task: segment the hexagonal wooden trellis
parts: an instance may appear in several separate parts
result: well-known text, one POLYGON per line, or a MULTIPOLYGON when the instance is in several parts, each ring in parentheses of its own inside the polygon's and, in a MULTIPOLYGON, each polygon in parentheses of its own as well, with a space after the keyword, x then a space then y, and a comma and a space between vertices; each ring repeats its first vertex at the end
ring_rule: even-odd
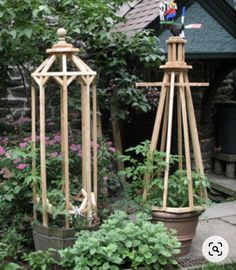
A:
MULTIPOLYGON (((34 82, 35 81, 39 88, 39 107, 40 137, 40 165, 42 200, 43 213, 42 216, 42 222, 44 226, 48 226, 48 210, 47 190, 46 167, 45 123, 45 87, 48 80, 52 78, 60 85, 60 102, 61 124, 61 137, 62 167, 62 177, 64 180, 64 186, 66 206, 66 210, 72 214, 79 209, 74 208, 70 201, 69 159, 68 134, 68 88, 72 81, 78 79, 81 89, 81 107, 82 129, 82 189, 84 197, 81 210, 87 214, 87 219, 91 225, 93 210, 96 216, 97 182, 97 133, 96 100, 96 73, 75 54, 80 50, 65 42, 66 30, 61 28, 56 32, 60 40, 45 52, 50 55, 32 74, 33 81, 32 86, 32 139, 34 149, 36 144, 36 88, 34 82), (92 168, 90 144, 91 144, 91 127, 93 131, 93 168, 92 168), (90 114, 90 105, 91 101, 90 94, 92 90, 92 104, 93 116, 91 125, 90 114), (55 70, 54 62, 60 60, 60 70, 55 70)), ((33 185, 33 196, 34 206, 37 202, 37 194, 36 187, 33 185)), ((66 228, 70 228, 70 217, 66 215, 66 228)), ((33 160, 33 171, 36 167, 35 160, 33 160)), ((34 208, 34 218, 37 218, 36 210, 34 208)))

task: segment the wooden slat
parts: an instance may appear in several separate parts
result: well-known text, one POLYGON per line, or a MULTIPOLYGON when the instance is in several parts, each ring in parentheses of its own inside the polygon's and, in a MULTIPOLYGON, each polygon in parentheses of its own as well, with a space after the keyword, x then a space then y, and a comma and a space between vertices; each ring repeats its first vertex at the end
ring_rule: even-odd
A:
POLYGON ((168 116, 169 106, 168 108, 169 104, 169 99, 170 91, 168 90, 167 89, 165 104, 163 120, 162 133, 161 142, 160 151, 163 152, 165 151, 166 141, 167 132, 168 116))
POLYGON ((72 55, 72 60, 79 70, 86 72, 89 72, 92 73, 90 72, 97 73, 95 72, 86 64, 78 57, 74 55, 72 55))
POLYGON ((172 44, 172 61, 176 61, 177 60, 176 57, 177 56, 176 53, 176 45, 178 44, 172 44))
POLYGON ((95 77, 94 75, 92 76, 90 76, 89 81, 89 85, 92 83, 95 77))
POLYGON ((86 182, 87 202, 87 219, 90 225, 91 225, 91 215, 92 211, 91 196, 91 159, 90 146, 91 142, 90 129, 90 94, 89 79, 89 75, 87 78, 87 83, 83 89, 84 93, 82 108, 82 114, 84 114, 82 126, 82 147, 84 155, 85 156, 82 156, 83 163, 82 164, 83 168, 81 168, 85 171, 86 177, 86 182))
POLYGON ((70 76, 68 80, 67 81, 67 86, 69 86, 77 77, 75 74, 74 76, 70 76))
MULTIPOLYGON (((63 182, 62 191, 65 192, 65 170, 64 159, 65 153, 64 148, 65 142, 64 144, 65 139, 64 130, 64 113, 63 98, 64 80, 56 76, 53 78, 59 83, 61 87, 60 88, 60 119, 61 137, 61 153, 63 158, 61 164, 61 168, 62 178, 63 182)), ((63 70, 62 55, 60 57, 60 66, 61 70, 63 70)))
POLYGON ((47 83, 49 79, 50 78, 46 76, 46 77, 43 78, 43 85, 44 87, 46 83, 47 83))
POLYGON ((170 154, 171 148, 171 138, 172 130, 173 112, 174 97, 174 93, 175 83, 174 85, 175 79, 175 72, 171 72, 171 79, 170 94, 169 105, 168 112, 169 110, 168 117, 167 138, 166 147, 166 166, 164 176, 164 183, 163 202, 163 206, 164 210, 167 206, 168 190, 169 171, 170 154))
POLYGON ((86 154, 86 150, 85 146, 87 141, 85 137, 86 136, 85 129, 85 120, 86 122, 85 115, 85 111, 84 111, 86 107, 86 99, 85 95, 86 91, 86 86, 83 80, 80 77, 81 93, 81 120, 82 128, 81 126, 82 134, 82 187, 87 193, 87 176, 85 168, 86 168, 86 162, 85 158, 86 154))
POLYGON ((89 76, 96 75, 96 73, 94 72, 88 72, 72 71, 67 71, 66 73, 64 72, 59 71, 57 72, 45 72, 37 73, 33 73, 32 76, 36 76, 41 77, 50 76, 48 77, 53 76, 53 77, 56 76, 62 77, 65 76, 84 76, 91 75, 89 76))
POLYGON ((191 209, 190 207, 184 207, 180 208, 176 207, 177 208, 172 207, 168 207, 164 209, 163 207, 152 206, 152 211, 162 212, 163 211, 173 213, 183 213, 195 211, 202 211, 206 209, 206 206, 196 206, 191 209))
POLYGON ((63 81, 60 77, 56 76, 53 77, 58 84, 62 87, 63 85, 63 81))
POLYGON ((79 79, 84 82, 81 82, 86 85, 87 83, 87 76, 83 75, 84 76, 80 76, 79 79))
MULTIPOLYGON (((33 79, 31 82, 31 117, 32 121, 31 124, 32 136, 31 141, 32 139, 32 147, 33 155, 34 155, 32 159, 32 175, 36 176, 36 159, 35 155, 36 149, 36 100, 35 85, 33 79)), ((37 212, 35 208, 37 202, 36 200, 37 192, 36 187, 36 183, 34 182, 32 186, 33 196, 33 219, 36 220, 37 220, 37 212)))
MULTIPOLYGON (((182 111, 183 127, 184 141, 185 153, 186 167, 188 182, 188 188, 189 206, 192 210, 194 206, 193 197, 193 185, 192 180, 191 165, 190 152, 190 148, 189 144, 190 144, 189 140, 188 123, 187 114, 185 97, 184 86, 182 87, 180 87, 179 91, 180 95, 181 107, 182 111)), ((180 83, 183 82, 184 82, 183 73, 179 73, 180 83)))
POLYGON ((39 87, 40 85, 40 79, 37 77, 32 75, 32 77, 38 85, 39 87))
MULTIPOLYGON (((195 117, 193 104, 192 100, 190 87, 187 86, 185 92, 186 90, 186 100, 188 111, 190 122, 190 130, 192 139, 192 143, 195 161, 195 165, 197 170, 200 174, 204 176, 204 170, 201 152, 200 144, 198 134, 196 121, 195 117)), ((201 192, 204 198, 207 198, 207 192, 206 188, 201 187, 201 192)), ((185 81, 187 81, 188 83, 188 78, 187 74, 184 75, 185 81)))
MULTIPOLYGON (((166 86, 170 86, 170 83, 166 82, 168 83, 160 82, 139 82, 141 83, 136 83, 136 87, 158 87, 163 86, 163 84, 166 86)), ((186 82, 182 84, 175 82, 175 86, 181 86, 198 87, 208 87, 209 85, 209 83, 197 82, 186 82)))
POLYGON ((43 61, 40 65, 38 68, 37 66, 37 69, 33 72, 38 73, 44 68, 44 67, 47 63, 51 57, 49 57, 43 61))
MULTIPOLYGON (((180 91, 179 93, 180 89, 178 89, 177 94, 177 115, 178 137, 178 147, 179 163, 178 161, 179 167, 178 165, 180 171, 181 170, 183 169, 183 154, 182 137, 182 120, 181 113, 182 115, 181 108, 180 91)), ((180 47, 180 44, 179 45, 180 47)))
MULTIPOLYGON (((93 153, 93 187, 96 204, 96 207, 97 205, 97 198, 98 192, 97 185, 98 187, 98 182, 97 173, 98 175, 97 168, 97 99, 96 86, 96 82, 94 81, 92 86, 92 90, 93 96, 92 95, 93 113, 93 153)), ((97 217, 97 207, 96 208, 96 212, 95 213, 97 217)))
MULTIPOLYGON (((65 190, 66 206, 66 210, 69 214, 70 208, 70 193, 69 172, 69 158, 68 137, 68 95, 67 80, 67 76, 64 76, 63 79, 62 97, 63 115, 64 113, 62 126, 63 130, 63 146, 64 154, 63 158, 64 172, 65 180, 64 178, 65 184, 65 190)), ((65 74, 67 71, 67 61, 66 56, 64 53, 62 56, 62 69, 65 74)), ((66 217, 66 228, 70 228, 70 219, 68 215, 66 217)))
POLYGON ((47 205, 47 190, 46 171, 46 155, 45 136, 45 89, 42 85, 43 83, 43 79, 41 79, 41 85, 39 90, 40 98, 39 96, 40 106, 40 156, 41 182, 42 198, 43 216, 42 214, 43 220, 43 225, 47 227, 48 225, 47 205))
MULTIPOLYGON (((157 110, 155 122, 150 146, 150 150, 151 152, 156 149, 158 137, 159 137, 160 127, 161 120, 162 118, 164 105, 166 97, 166 91, 167 91, 165 86, 162 86, 161 92, 160 94, 160 98, 157 110)), ((145 201, 147 198, 147 188, 150 182, 150 176, 149 172, 146 172, 144 176, 144 188, 143 197, 145 201)), ((164 75, 163 81, 166 82, 168 79, 168 75, 166 72, 164 75)), ((153 157, 149 157, 147 158, 151 158, 153 157)))
MULTIPOLYGON (((43 68, 41 72, 39 72, 40 74, 46 73, 50 68, 56 59, 56 57, 57 56, 53 55, 49 57, 49 59, 46 64, 43 68)), ((33 74, 38 73, 38 72, 34 72, 33 74)), ((48 75, 43 75, 46 76, 48 75)))

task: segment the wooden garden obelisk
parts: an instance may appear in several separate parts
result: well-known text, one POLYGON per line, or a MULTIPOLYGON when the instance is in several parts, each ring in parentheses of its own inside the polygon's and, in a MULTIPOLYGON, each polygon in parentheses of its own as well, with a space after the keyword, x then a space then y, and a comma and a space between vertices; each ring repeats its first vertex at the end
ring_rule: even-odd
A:
MULTIPOLYGON (((193 68, 185 62, 185 46, 186 40, 178 36, 174 36, 169 38, 167 42, 168 50, 168 60, 166 64, 160 67, 160 68, 164 70, 163 82, 136 83, 137 87, 142 87, 161 86, 160 97, 150 145, 150 152, 156 149, 158 141, 160 141, 160 151, 166 152, 166 166, 164 176, 164 182, 163 203, 162 207, 155 207, 155 210, 177 212, 185 212, 198 210, 202 207, 194 205, 192 175, 192 167, 190 153, 190 143, 192 143, 196 172, 204 176, 204 171, 200 146, 194 110, 191 94, 190 86, 208 86, 208 83, 190 83, 188 77, 188 70, 193 68), (173 123, 174 101, 176 97, 177 111, 177 126, 179 163, 178 166, 180 170, 186 169, 188 181, 188 194, 189 206, 182 208, 170 208, 167 204, 168 192, 169 164, 171 151, 172 129, 173 123), (183 160, 182 155, 186 158, 183 160)), ((148 195, 148 186, 151 180, 149 173, 146 172, 144 182, 144 199, 147 199, 148 195)), ((206 188, 201 187, 200 194, 203 198, 207 197, 206 188)))

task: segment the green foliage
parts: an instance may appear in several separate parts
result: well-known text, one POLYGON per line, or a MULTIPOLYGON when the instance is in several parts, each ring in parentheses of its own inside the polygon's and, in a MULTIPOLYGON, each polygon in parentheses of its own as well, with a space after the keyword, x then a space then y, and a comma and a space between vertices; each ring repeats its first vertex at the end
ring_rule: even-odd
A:
POLYGON ((48 1, 28 0, 18 1, 4 0, 0 2, 0 20, 1 18, 0 27, 0 48, 1 56, 0 65, 17 65, 36 62, 37 63, 42 55, 42 44, 45 49, 45 42, 51 30, 48 24, 47 17, 51 12, 48 1))
POLYGON ((3 268, 3 270, 24 270, 24 268, 20 265, 16 263, 7 263, 3 268))
MULTIPOLYGON (((144 177, 145 173, 149 174, 151 180, 147 187, 148 193, 148 205, 153 205, 162 206, 163 200, 164 182, 163 177, 166 166, 166 153, 155 150, 150 152, 150 141, 145 141, 134 147, 128 149, 127 152, 132 152, 136 154, 136 159, 129 155, 123 156, 123 160, 129 163, 129 164, 124 170, 120 172, 121 175, 125 175, 131 181, 128 185, 128 193, 136 202, 144 204, 142 195, 144 188, 144 177)), ((167 203, 169 207, 184 207, 188 206, 188 181, 187 172, 184 170, 176 170, 175 166, 179 156, 171 155, 169 164, 170 166, 170 173, 168 183, 168 201, 167 203)), ((207 177, 193 171, 192 175, 194 198, 195 205, 203 205, 209 203, 200 196, 200 187, 209 187, 209 183, 207 177)))
POLYGON ((28 262, 32 270, 45 270, 52 269, 51 267, 56 264, 56 262, 52 257, 51 251, 50 250, 48 251, 40 251, 32 252, 28 254, 24 254, 23 259, 24 257, 24 261, 28 262))
MULTIPOLYGON (((77 45, 81 45, 81 57, 86 56, 88 62, 98 73, 98 84, 102 109, 110 109, 111 104, 115 106, 116 110, 112 117, 119 120, 126 119, 129 115, 129 109, 130 107, 137 111, 145 112, 150 109, 144 92, 135 88, 135 82, 141 79, 143 67, 152 66, 158 66, 164 58, 163 52, 158 46, 158 40, 154 33, 146 30, 133 36, 129 37, 116 31, 116 24, 123 20, 117 16, 117 9, 126 1, 122 0, 118 1, 96 0, 92 1, 86 0, 69 0, 52 1, 26 0, 16 2, 3 0, 0 4, 0 17, 1 21, 0 34, 0 50, 1 54, 0 67, 3 71, 10 65, 16 65, 21 73, 23 82, 27 85, 26 80, 30 84, 30 74, 45 56, 45 49, 51 46, 56 38, 55 32, 58 27, 63 26, 68 30, 68 40, 73 42, 77 45)), ((2 80, 6 80, 5 71, 2 80)))
POLYGON ((124 268, 137 269, 141 266, 145 269, 156 269, 160 270, 164 268, 164 266, 171 264, 176 264, 176 262, 173 258, 173 255, 178 253, 180 244, 176 239, 174 231, 169 231, 162 223, 154 224, 150 223, 146 215, 138 215, 136 223, 131 222, 123 211, 117 211, 108 219, 101 226, 99 230, 94 232, 86 231, 82 231, 78 234, 78 238, 73 248, 68 248, 64 250, 60 251, 61 259, 61 264, 68 269, 94 270, 99 269, 126 269, 124 268))
MULTIPOLYGON (((1 225, 0 240, 0 261, 3 261, 4 266, 11 262, 17 262, 22 252, 32 247, 32 236, 31 227, 33 207, 32 202, 32 184, 35 183, 37 187, 37 195, 41 198, 40 185, 40 167, 36 166, 36 171, 32 173, 32 158, 36 156, 36 164, 39 164, 39 153, 38 144, 35 152, 32 151, 31 136, 21 137, 20 140, 14 135, 9 137, 0 137, 0 221, 1 225)), ((51 225, 63 227, 65 223, 65 215, 69 215, 65 208, 65 196, 62 189, 63 185, 63 180, 61 176, 61 164, 62 160, 60 144, 60 134, 53 133, 46 138, 47 150, 46 158, 47 162, 47 184, 48 189, 47 196, 51 205, 49 219, 51 225)), ((98 163, 99 197, 105 196, 103 192, 104 177, 106 177, 108 189, 114 192, 119 186, 119 179, 115 173, 115 168, 112 164, 117 160, 117 153, 111 142, 102 139, 97 146, 99 159, 98 163)), ((74 136, 70 136, 69 146, 70 150, 69 156, 70 160, 70 181, 71 202, 79 207, 80 203, 77 198, 81 188, 81 173, 82 151, 79 139, 71 141, 74 136)), ((85 228, 88 225, 85 217, 77 215, 71 219, 71 225, 77 229, 85 228)), ((40 212, 43 211, 40 199, 36 207, 40 220, 40 212)), ((37 135, 36 139, 39 139, 37 135)))
POLYGON ((2 236, 1 234, 0 247, 0 268, 6 267, 3 269, 20 269, 18 268, 13 268, 15 264, 9 265, 10 264, 6 265, 10 258, 10 260, 17 260, 21 255, 23 251, 23 244, 26 240, 15 228, 11 227, 4 231, 2 236))

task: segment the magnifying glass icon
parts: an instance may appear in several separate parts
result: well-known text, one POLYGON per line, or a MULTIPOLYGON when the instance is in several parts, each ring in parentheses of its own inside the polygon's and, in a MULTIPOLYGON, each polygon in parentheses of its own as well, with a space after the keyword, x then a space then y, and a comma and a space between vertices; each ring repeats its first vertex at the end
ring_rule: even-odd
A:
POLYGON ((213 246, 212 249, 213 251, 219 253, 219 250, 217 246, 213 246))

